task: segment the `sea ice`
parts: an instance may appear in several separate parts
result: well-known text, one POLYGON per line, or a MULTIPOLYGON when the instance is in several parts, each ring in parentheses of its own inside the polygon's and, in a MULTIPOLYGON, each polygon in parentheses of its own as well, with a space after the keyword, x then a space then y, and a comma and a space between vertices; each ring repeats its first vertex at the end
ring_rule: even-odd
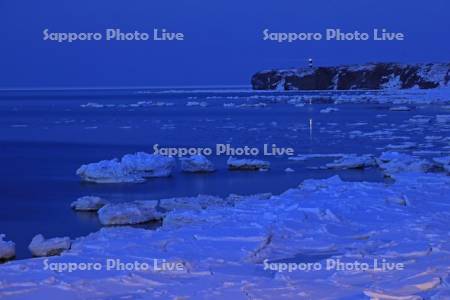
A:
POLYGON ((122 157, 121 163, 125 170, 131 174, 134 174, 145 178, 156 177, 166 177, 171 175, 172 171, 175 166, 175 159, 169 156, 149 154, 144 152, 139 152, 134 154, 127 154, 122 157))
POLYGON ((338 175, 336 175, 329 178, 321 180, 311 179, 304 180, 299 186, 299 190, 300 189, 307 191, 319 191, 317 190, 332 188, 343 185, 344 182, 341 179, 338 175))
POLYGON ((203 102, 194 101, 190 101, 186 103, 186 106, 196 106, 205 107, 207 106, 207 102, 201 101, 203 102))
POLYGON ((411 109, 410 107, 404 106, 398 106, 394 107, 390 107, 389 110, 392 111, 410 111, 411 109))
POLYGON ((403 143, 395 145, 393 144, 389 144, 385 147, 388 149, 397 150, 401 150, 415 148, 417 146, 416 143, 412 142, 403 142, 403 143))
POLYGON ((100 222, 104 225, 124 225, 146 223, 152 221, 160 220, 162 218, 163 214, 157 211, 156 207, 157 203, 156 201, 136 201, 132 202, 128 202, 115 204, 107 204, 97 211, 100 222))
POLYGON ((397 173, 406 172, 426 172, 432 169, 434 165, 426 159, 419 159, 416 157, 406 154, 396 152, 392 152, 388 151, 382 153, 378 160, 378 164, 381 169, 388 175, 392 175, 397 173))
POLYGON ((322 109, 321 108, 320 113, 328 113, 335 112, 339 111, 339 109, 331 107, 326 107, 328 108, 322 109))
MULTIPOLYGON (((397 176, 393 184, 366 182, 345 182, 337 176, 322 180, 306 180, 298 187, 272 197, 233 196, 232 205, 214 206, 198 210, 174 210, 168 213, 160 229, 153 231, 129 227, 107 227, 73 242, 72 248, 61 256, 48 258, 48 264, 80 262, 104 263, 106 258, 119 259, 123 262, 149 263, 149 271, 127 270, 58 272, 44 269, 42 259, 34 259, 15 261, 0 266, 0 297, 8 298, 14 292, 13 297, 21 299, 33 299, 37 295, 44 299, 53 299, 57 294, 68 298, 89 298, 94 293, 110 299, 119 297, 154 299, 163 295, 172 298, 180 297, 209 298, 213 295, 223 299, 238 298, 267 299, 324 299, 328 298, 351 299, 367 296, 379 299, 446 299, 450 292, 448 282, 449 224, 450 178, 441 174, 419 173, 404 173, 397 176), (298 269, 291 271, 267 268, 267 264, 297 264, 310 261, 319 264, 320 268, 311 272, 298 269), (181 274, 174 271, 160 271, 153 268, 155 259, 182 263, 186 271, 181 274), (392 264, 403 264, 403 269, 373 270, 375 260, 392 264), (369 264, 370 270, 355 269, 354 262, 369 264), (344 264, 340 269, 327 267, 328 260, 344 264)), ((382 155, 383 161, 405 159, 404 154, 389 152, 382 155)))
POLYGON ((228 203, 234 205, 239 202, 246 200, 266 200, 270 199, 273 195, 270 193, 258 193, 260 194, 247 195, 243 195, 231 194, 225 199, 227 204, 228 203))
POLYGON ((419 115, 416 115, 414 116, 407 121, 411 123, 422 124, 427 124, 431 122, 432 117, 419 115))
POLYGON ((84 196, 79 198, 75 201, 71 203, 71 207, 75 210, 82 211, 96 211, 105 205, 109 203, 108 202, 102 198, 95 196, 84 196))
POLYGON ((39 257, 44 256, 48 256, 59 255, 62 251, 70 249, 71 245, 71 241, 69 237, 55 238, 45 239, 42 234, 37 234, 32 240, 28 247, 33 256, 39 257))
POLYGON ((270 168, 270 163, 267 161, 260 160, 256 159, 238 159, 236 158, 230 157, 227 162, 228 168, 230 170, 266 170, 270 168))
POLYGON ((209 207, 216 206, 222 206, 227 204, 222 198, 214 196, 208 195, 199 195, 196 197, 179 197, 163 199, 159 200, 159 207, 167 211, 178 210, 196 210, 205 209, 209 207))
POLYGON ((15 243, 11 241, 6 241, 4 240, 5 236, 4 234, 0 234, 0 261, 5 260, 7 260, 11 259, 15 257, 15 243))
POLYGON ((167 213, 163 221, 163 229, 167 230, 171 230, 182 227, 190 226, 196 223, 201 222, 201 218, 202 212, 197 210, 183 210, 179 211, 172 211, 167 213))
POLYGON ((185 158, 180 158, 181 162, 181 167, 182 171, 187 172, 211 172, 215 171, 215 168, 212 162, 209 160, 203 155, 192 155, 192 156, 185 158))
POLYGON ((369 154, 365 154, 367 155, 360 155, 362 156, 354 155, 348 155, 334 161, 334 162, 326 164, 327 169, 328 168, 339 169, 346 169, 365 168, 377 166, 376 160, 374 156, 369 154))
POLYGON ((142 177, 134 174, 130 174, 116 158, 112 160, 103 160, 99 162, 82 165, 75 173, 80 176, 83 181, 99 183, 136 183, 145 181, 142 177))
POLYGON ((175 158, 167 156, 149 154, 142 152, 124 155, 120 161, 116 159, 110 160, 104 160, 99 162, 82 165, 76 172, 84 181, 100 183, 128 183, 126 182, 136 183, 145 181, 145 178, 156 177, 165 177, 170 176, 175 165, 175 158))
POLYGON ((217 208, 221 208, 234 205, 234 199, 223 199, 219 197, 207 195, 199 195, 195 197, 181 197, 162 199, 158 201, 158 207, 164 209, 166 212, 163 221, 163 227, 166 228, 180 227, 186 225, 206 221, 201 218, 203 214, 202 211, 208 209, 217 208))
POLYGON ((243 108, 255 108, 266 107, 267 105, 267 103, 244 103, 239 105, 236 107, 243 108))
POLYGON ((93 102, 90 102, 86 104, 82 104, 81 107, 86 108, 86 107, 99 108, 103 108, 104 106, 105 105, 93 102))

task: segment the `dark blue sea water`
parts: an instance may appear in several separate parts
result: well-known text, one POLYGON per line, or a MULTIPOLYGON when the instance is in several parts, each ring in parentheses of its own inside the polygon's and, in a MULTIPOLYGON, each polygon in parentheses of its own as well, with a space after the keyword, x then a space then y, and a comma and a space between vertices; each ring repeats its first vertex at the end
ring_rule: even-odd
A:
POLYGON ((80 196, 97 195, 114 202, 207 194, 225 196, 231 193, 246 194, 265 192, 279 193, 296 186, 305 178, 325 178, 338 173, 345 180, 383 181, 382 175, 376 170, 355 170, 341 171, 310 169, 322 165, 331 159, 316 159, 304 161, 293 161, 283 157, 263 157, 273 164, 269 172, 230 172, 226 170, 227 156, 210 157, 219 170, 211 174, 186 174, 176 171, 172 177, 153 179, 141 184, 83 184, 74 173, 81 164, 112 158, 139 151, 152 152, 152 145, 158 144, 168 147, 214 147, 218 143, 229 143, 236 147, 245 145, 261 148, 265 143, 294 148, 297 153, 305 154, 320 153, 380 153, 382 146, 393 141, 350 139, 349 132, 356 130, 367 132, 388 128, 400 129, 398 135, 407 136, 412 140, 422 139, 434 131, 417 133, 402 127, 407 119, 416 114, 436 114, 438 108, 432 106, 409 112, 390 112, 387 105, 365 104, 351 104, 339 105, 339 112, 325 114, 318 112, 331 104, 312 103, 301 107, 272 101, 265 107, 228 108, 223 103, 252 104, 267 101, 251 97, 257 95, 285 95, 292 97, 300 93, 261 93, 233 90, 147 90, 125 89, 121 90, 39 91, 2 91, 0 96, 0 231, 17 244, 17 258, 30 257, 26 247, 35 234, 41 233, 48 237, 62 236, 79 237, 98 230, 100 225, 94 213, 76 213, 70 209, 70 203, 80 196), (170 102, 171 106, 135 106, 139 101, 170 102), (185 105, 190 101, 207 102, 207 107, 185 105), (104 107, 82 107, 92 101, 104 107), (285 167, 293 168, 295 172, 286 174, 285 167), (380 119, 379 114, 387 115, 380 119))

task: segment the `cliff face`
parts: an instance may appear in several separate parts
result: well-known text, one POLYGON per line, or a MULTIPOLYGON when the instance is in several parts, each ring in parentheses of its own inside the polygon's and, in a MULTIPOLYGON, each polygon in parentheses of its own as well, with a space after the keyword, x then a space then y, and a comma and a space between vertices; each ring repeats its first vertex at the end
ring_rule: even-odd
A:
POLYGON ((253 75, 251 82, 254 90, 340 90, 365 89, 369 90, 388 89, 406 89, 413 88, 428 89, 442 87, 448 87, 450 79, 450 63, 418 64, 375 63, 371 64, 331 67, 319 67, 311 68, 307 67, 298 69, 276 70, 261 71, 253 75))

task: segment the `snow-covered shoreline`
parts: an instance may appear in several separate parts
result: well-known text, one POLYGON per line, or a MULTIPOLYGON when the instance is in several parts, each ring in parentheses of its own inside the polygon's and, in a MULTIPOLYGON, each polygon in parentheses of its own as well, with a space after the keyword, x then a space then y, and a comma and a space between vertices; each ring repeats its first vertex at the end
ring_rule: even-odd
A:
POLYGON ((233 196, 228 199, 227 205, 213 205, 208 207, 171 210, 164 218, 162 227, 154 231, 128 227, 106 227, 97 232, 73 241, 71 249, 58 256, 9 262, 0 266, 0 297, 21 299, 57 297, 67 299, 155 298, 172 299, 190 298, 239 299, 324 299, 328 298, 419 299, 426 296, 432 299, 442 299, 449 296, 448 274, 450 270, 450 237, 448 233, 450 226, 450 178, 443 173, 416 172, 396 172, 394 184, 341 181, 337 176, 323 180, 308 180, 278 196, 262 195, 243 197, 233 196), (152 267, 148 270, 80 270, 60 272, 54 270, 54 266, 70 263, 93 263, 104 264, 106 259, 142 263, 146 262, 152 267), (324 264, 327 259, 352 264, 357 262, 371 265, 375 260, 404 265, 404 270, 327 270, 324 264), (303 264, 308 262, 322 264, 322 270, 281 272, 272 267, 284 264, 303 264), (160 263, 176 264, 182 268, 177 270, 155 269, 155 259, 160 263), (44 269, 53 265, 53 270, 44 269))

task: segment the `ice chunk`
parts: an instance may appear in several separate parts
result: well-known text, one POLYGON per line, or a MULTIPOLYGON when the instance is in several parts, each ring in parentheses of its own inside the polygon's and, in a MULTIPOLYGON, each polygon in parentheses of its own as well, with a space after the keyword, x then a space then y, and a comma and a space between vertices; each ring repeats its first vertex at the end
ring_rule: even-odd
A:
POLYGON ((211 172, 215 171, 215 168, 211 161, 207 159, 204 155, 193 155, 188 158, 181 158, 181 167, 182 171, 187 172, 211 172))
POLYGON ((377 165, 376 160, 374 156, 369 154, 367 155, 363 155, 359 156, 355 155, 348 155, 334 161, 334 162, 326 164, 327 169, 328 168, 339 169, 349 169, 362 168, 373 167, 377 165))
POLYGON ((15 257, 15 243, 11 241, 4 241, 5 236, 4 234, 0 234, 0 261, 4 260, 8 260, 11 259, 15 257))
POLYGON ((408 120, 408 122, 420 124, 426 124, 430 122, 432 118, 433 117, 420 115, 416 115, 414 116, 408 120))
POLYGON ((422 300, 423 298, 419 296, 415 295, 408 295, 402 296, 404 295, 399 296, 382 292, 366 290, 365 289, 364 294, 369 297, 371 298, 369 299, 384 300, 422 300))
POLYGON ((81 107, 86 108, 92 107, 93 108, 103 108, 104 106, 105 105, 93 102, 88 102, 90 103, 80 105, 81 107))
POLYGON ((391 204, 395 204, 403 206, 408 206, 409 204, 409 202, 407 196, 403 195, 392 195, 387 197, 386 196, 385 202, 391 204))
POLYGON ((328 108, 322 109, 321 108, 320 113, 329 113, 339 111, 339 109, 330 107, 326 107, 328 108))
POLYGON ((71 241, 69 237, 55 238, 48 239, 46 240, 42 234, 37 234, 32 240, 28 247, 28 248, 33 255, 38 257, 47 256, 59 255, 62 251, 70 249, 71 245, 71 241))
POLYGON ((103 160, 99 162, 82 165, 75 173, 80 176, 83 181, 99 183, 136 183, 145 181, 141 176, 134 175, 129 173, 117 159, 111 160, 103 160))
POLYGON ((227 162, 228 168, 230 170, 265 170, 270 168, 270 163, 267 161, 260 160, 254 159, 238 159, 231 157, 230 157, 227 162))
POLYGON ((114 204, 108 204, 104 206, 98 210, 98 215, 100 222, 104 225, 120 225, 135 224, 144 223, 161 219, 163 215, 156 210, 157 201, 135 201, 133 202, 114 204))
POLYGON ((172 157, 160 155, 154 155, 141 152, 134 154, 128 154, 122 157, 121 161, 116 160, 118 159, 100 161, 100 162, 83 165, 77 170, 76 174, 80 176, 84 181, 100 183, 125 183, 129 182, 133 183, 137 183, 145 181, 145 178, 154 177, 165 177, 170 175, 175 165, 175 159, 172 157))
POLYGON ((323 189, 327 189, 327 188, 336 186, 340 186, 344 183, 343 182, 339 176, 337 175, 336 175, 326 179, 319 180, 315 179, 308 179, 303 181, 299 186, 300 189, 307 191, 315 191, 323 189))
POLYGON ((391 175, 396 173, 405 172, 427 172, 433 168, 433 164, 425 159, 420 159, 416 157, 407 154, 403 154, 396 152, 383 152, 378 160, 378 164, 381 169, 383 169, 386 174, 391 175))
POLYGON ((203 102, 194 101, 190 101, 186 103, 186 106, 196 106, 205 107, 207 106, 207 102, 201 101, 203 102))
POLYGON ((387 151, 385 152, 384 152, 380 155, 379 160, 382 162, 388 162, 394 160, 409 159, 410 157, 409 155, 393 151, 387 151))
POLYGON ((412 142, 404 142, 396 145, 392 144, 388 144, 386 147, 387 149, 400 150, 415 148, 416 147, 416 143, 412 142))
POLYGON ((390 109, 388 110, 395 111, 410 111, 411 109, 410 107, 404 106, 397 106, 395 107, 390 107, 390 109))
POLYGON ((148 154, 144 152, 139 152, 135 154, 128 154, 122 157, 121 163, 124 169, 131 174, 135 174, 145 178, 150 177, 166 177, 171 175, 172 171, 175 166, 175 159, 169 156, 148 154))
POLYGON ((75 201, 71 203, 71 207, 76 210, 81 211, 96 211, 105 205, 109 203, 108 202, 102 198, 95 196, 84 196, 79 198, 75 201))

